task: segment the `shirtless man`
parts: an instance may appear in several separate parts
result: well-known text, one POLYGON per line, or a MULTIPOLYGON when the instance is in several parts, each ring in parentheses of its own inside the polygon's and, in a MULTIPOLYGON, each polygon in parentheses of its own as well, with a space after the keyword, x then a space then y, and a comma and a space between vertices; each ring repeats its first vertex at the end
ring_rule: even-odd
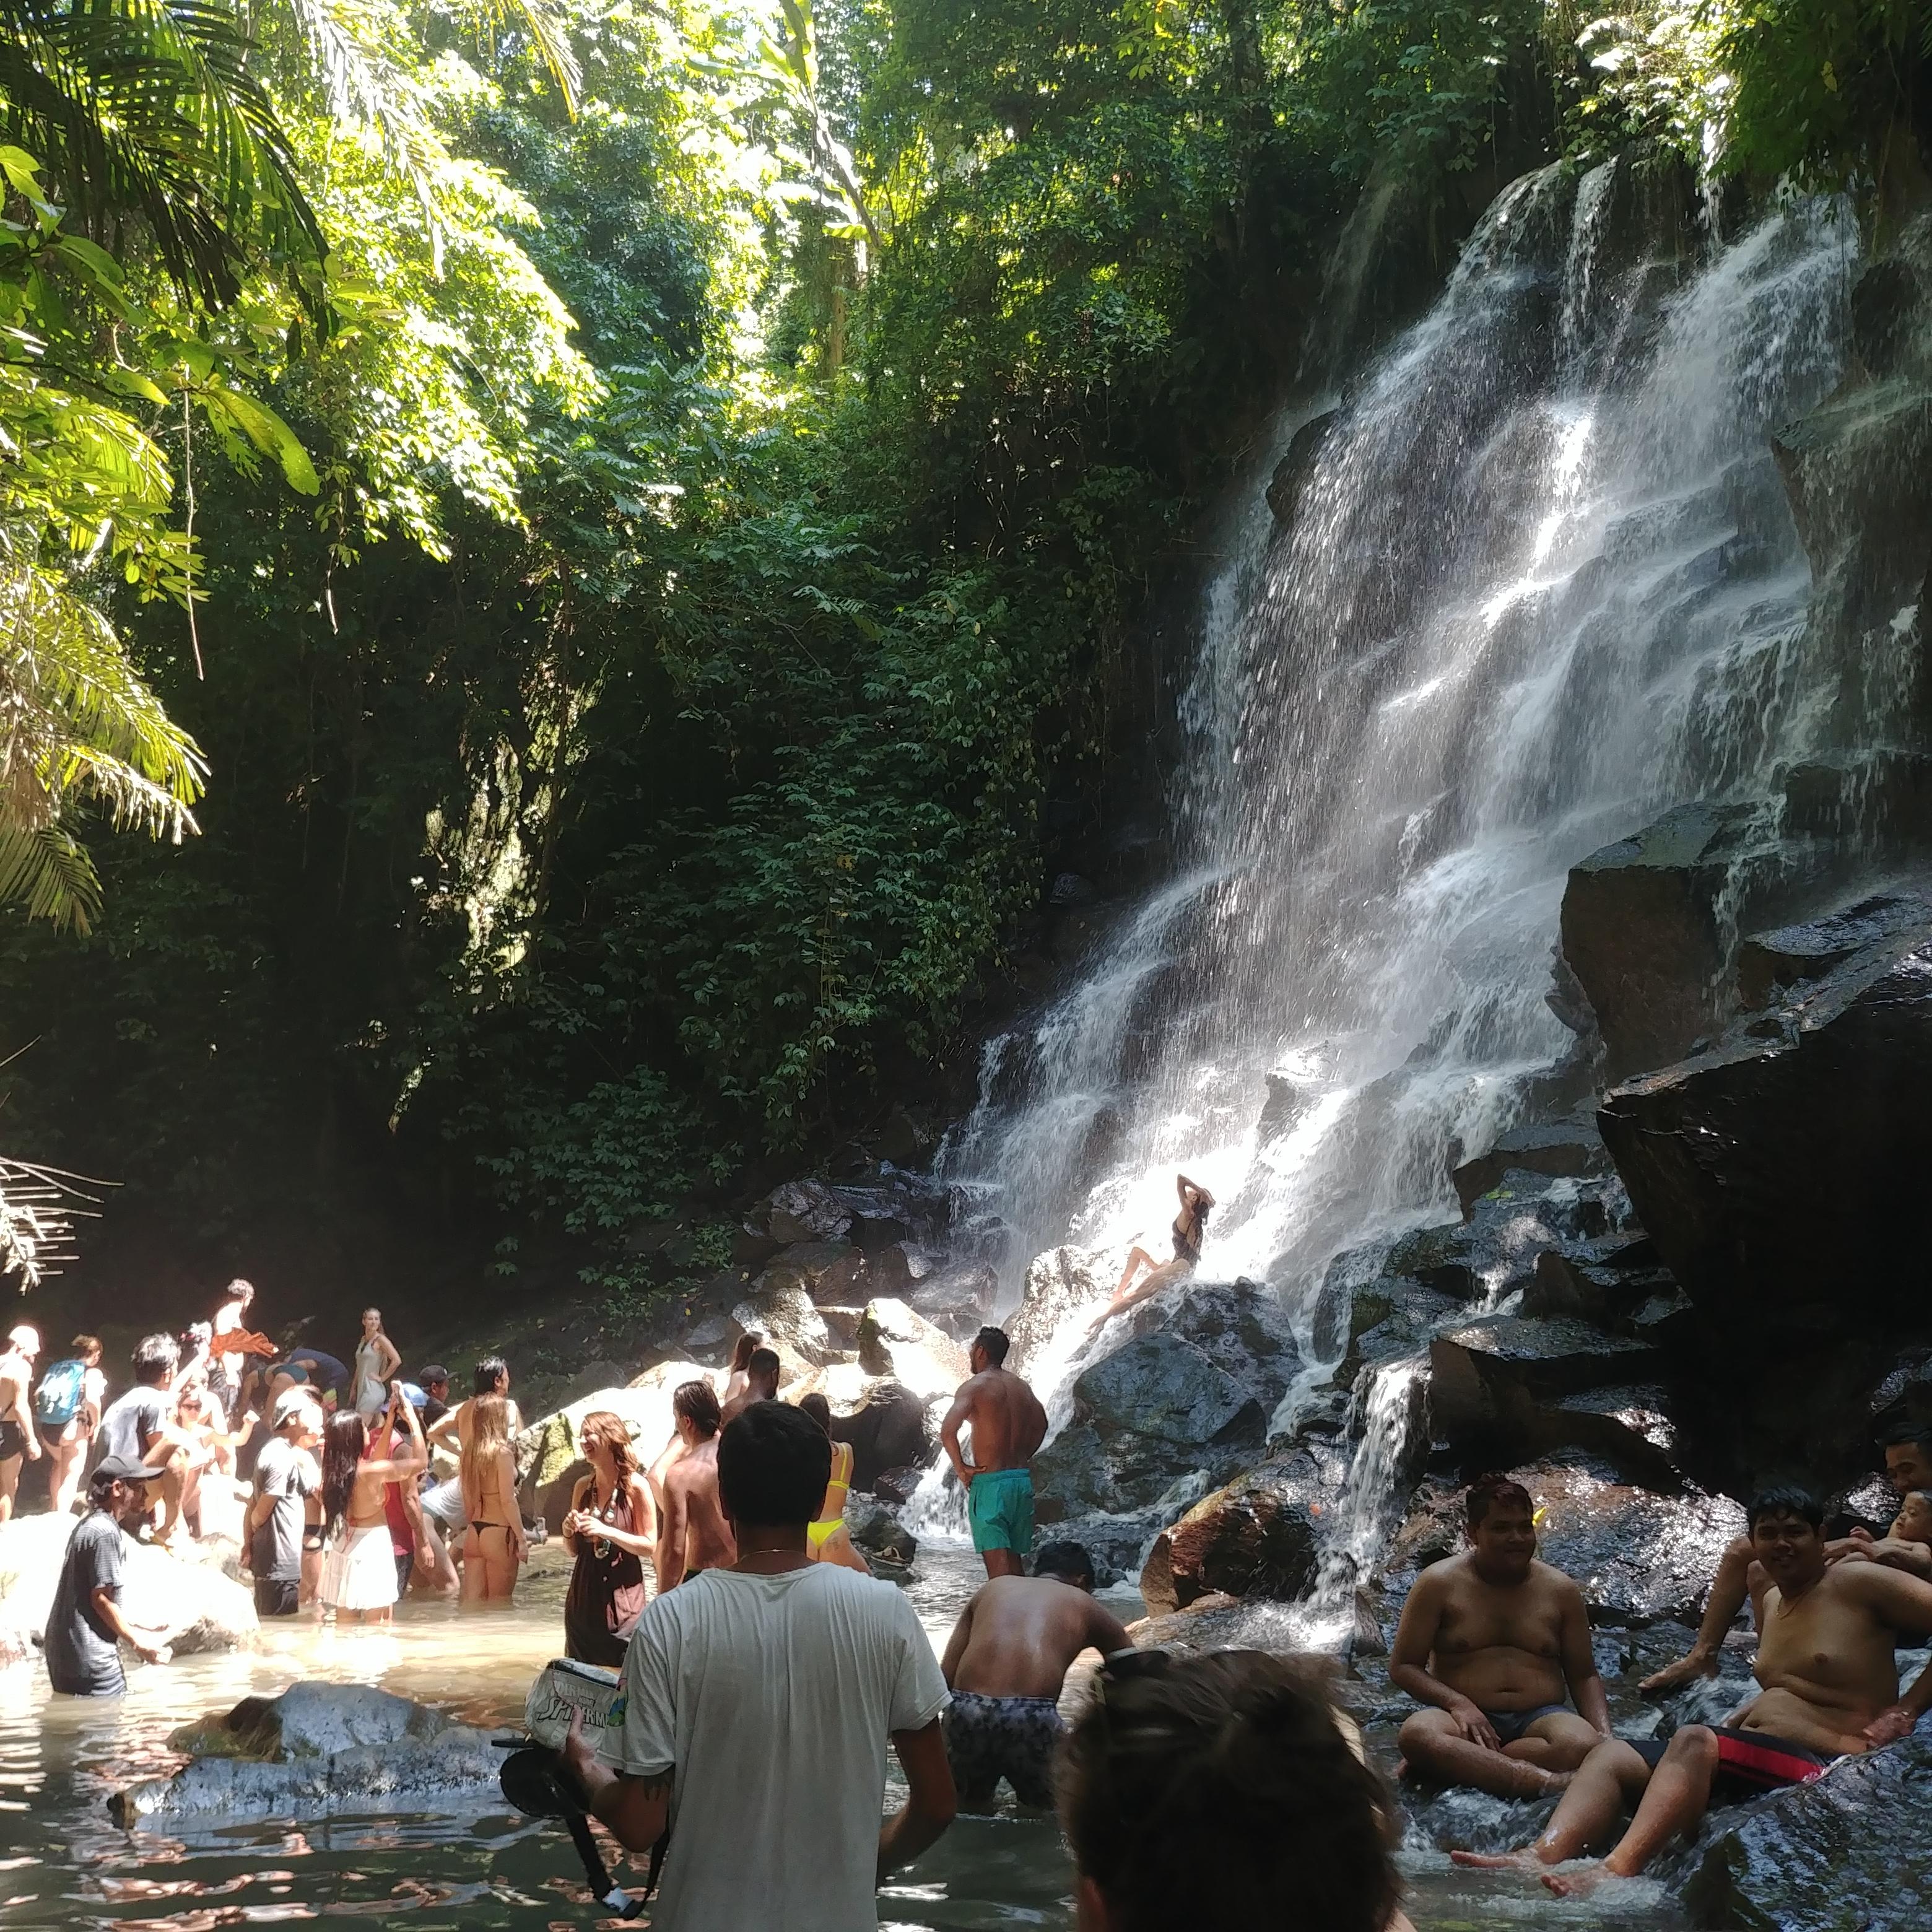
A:
POLYGON ((1575 1777, 1543 1834, 1528 1850, 1498 1858, 1455 1852, 1458 1862, 1479 1865, 1516 1864, 1542 1874, 1545 1885, 1563 1896, 1585 1894, 1607 1877, 1635 1876, 1672 1838, 1694 1828, 1712 1802, 1813 1781, 1837 1758, 1870 1750, 1874 1724, 1900 1702, 1894 1649, 1902 1637, 1918 1643, 1932 1634, 1932 1585, 1885 1564, 1828 1562, 1820 1504, 1802 1490, 1781 1487, 1761 1492, 1748 1511, 1752 1546, 1765 1582, 1756 1607, 1762 1635, 1754 1672, 1762 1690, 1720 1726, 1685 1725, 1666 1744, 1635 1744, 1612 1738, 1596 1748, 1575 1777), (1577 1858, 1615 1826, 1628 1801, 1636 1801, 1635 1816, 1608 1858, 1570 1873, 1544 1870, 1577 1858))
POLYGON ((507 1404, 508 1435, 513 1446, 523 1427, 516 1403, 508 1396, 511 1375, 502 1357, 491 1355, 478 1361, 473 1377, 473 1396, 448 1410, 427 1432, 426 1440, 431 1451, 441 1448, 460 1460, 469 1443, 470 1404, 476 1396, 492 1394, 504 1396, 507 1404))
MULTIPOLYGON (((1724 1639, 1746 1600, 1759 1601, 1768 1582, 1756 1562, 1752 1538, 1748 1534, 1733 1540, 1720 1561, 1694 1646, 1687 1656, 1643 1680, 1639 1688, 1647 1696, 1676 1690, 1700 1677, 1718 1676, 1724 1639)), ((1859 1531, 1826 1545, 1828 1561, 1868 1559, 1889 1564, 1932 1581, 1932 1548, 1894 1534, 1878 1540, 1859 1531)), ((1932 1432, 1916 1425, 1896 1432, 1882 1446, 1888 1476, 1901 1499, 1918 1489, 1932 1487, 1932 1432)))
POLYGON ((1198 1262, 1208 1215, 1216 1204, 1212 1195, 1184 1174, 1177 1174, 1176 1184, 1181 1208, 1171 1228, 1174 1253, 1168 1261, 1160 1264, 1138 1245, 1132 1248, 1112 1298, 1087 1324, 1089 1334, 1097 1331, 1109 1318, 1148 1299, 1168 1285, 1191 1275, 1198 1262), (1143 1269, 1148 1271, 1137 1287, 1132 1286, 1135 1276, 1143 1269))
POLYGON ((1033 1541, 1034 1497, 1029 1462, 1046 1436, 1046 1412, 1026 1382, 1002 1366, 1010 1344, 1005 1332, 988 1325, 980 1330, 968 1351, 971 1378, 960 1387, 940 1428, 941 1442, 958 1480, 968 1490, 973 1540, 989 1577, 1020 1575, 1033 1541), (966 1462, 960 1446, 960 1429, 971 1426, 974 1460, 966 1462))
POLYGON ((0 1522, 10 1519, 24 1458, 39 1462, 42 1451, 29 1399, 34 1366, 40 1350, 40 1337, 34 1328, 22 1324, 11 1330, 4 1352, 0 1352, 0 1522))
POLYGON ((728 1425, 755 1401, 776 1400, 782 1366, 779 1356, 768 1346, 755 1348, 747 1360, 743 1388, 723 1402, 721 1427, 728 1425))
POLYGON ((723 1511, 718 1488, 718 1454, 721 1411, 716 1393, 707 1382, 694 1380, 680 1385, 672 1397, 674 1422, 686 1453, 666 1474, 662 1522, 656 1558, 658 1594, 663 1594, 700 1570, 730 1568, 737 1561, 736 1540, 723 1511))
POLYGON ((1424 1569, 1408 1598, 1391 1653, 1389 1678, 1395 1686, 1430 1706, 1405 1721, 1399 1742, 1410 1768, 1432 1780, 1515 1798, 1560 1790, 1592 1750, 1611 1734, 1606 1694, 1594 1661, 1585 1601, 1573 1580, 1537 1558, 1532 1497, 1520 1484, 1492 1474, 1472 1485, 1466 1501, 1469 1550, 1424 1569), (1576 1708, 1565 1708, 1565 1687, 1576 1708))
POLYGON ((940 1667, 952 1696, 942 1726, 960 1804, 970 1810, 990 1810, 1000 1779, 1004 1775, 1021 1804, 1046 1810, 1053 1805, 1053 1767, 1066 1727, 1057 1706, 1068 1669, 1090 1647, 1106 1656, 1132 1648, 1132 1640, 1119 1620, 1091 1598, 1095 1579, 1087 1552, 1076 1543, 1059 1541, 1042 1546, 1032 1576, 1005 1575, 993 1577, 969 1600, 947 1644, 940 1667))

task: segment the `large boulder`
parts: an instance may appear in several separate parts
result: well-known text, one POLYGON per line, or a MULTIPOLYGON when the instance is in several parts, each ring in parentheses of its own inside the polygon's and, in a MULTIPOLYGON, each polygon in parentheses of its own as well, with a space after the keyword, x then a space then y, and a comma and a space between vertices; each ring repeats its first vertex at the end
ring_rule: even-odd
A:
POLYGON ((792 1244, 773 1257, 758 1277, 755 1292, 759 1296, 802 1294, 812 1304, 850 1305, 863 1302, 868 1274, 868 1256, 853 1244, 841 1241, 812 1241, 792 1244))
POLYGON ((1210 1480, 1225 1480, 1264 1438, 1268 1414, 1260 1399, 1214 1362, 1200 1347, 1169 1331, 1140 1335, 1084 1370, 1072 1385, 1070 1421, 1034 1460, 1034 1474, 1042 1522, 1097 1510, 1112 1514, 1132 1512, 1154 1503, 1184 1472, 1204 1471, 1210 1480))
POLYGON ((671 1400, 678 1386, 692 1379, 712 1383, 712 1375, 693 1361, 677 1359, 657 1364, 640 1373, 628 1386, 602 1388, 528 1424, 514 1444, 519 1475, 519 1503, 526 1516, 543 1520, 551 1534, 558 1532, 577 1480, 590 1468, 579 1450, 579 1432, 585 1417, 594 1412, 614 1412, 626 1422, 640 1462, 648 1467, 668 1443, 674 1430, 671 1400))
POLYGON ((868 1304, 859 1322, 856 1337, 859 1365, 868 1375, 890 1378, 928 1398, 955 1390, 969 1374, 967 1352, 956 1340, 902 1302, 890 1298, 879 1298, 868 1304))
MULTIPOLYGON (((136 1623, 172 1630, 171 1647, 181 1654, 254 1648, 260 1628, 250 1592, 224 1568, 232 1558, 232 1546, 190 1546, 181 1552, 123 1537, 124 1607, 136 1623)), ((76 1516, 41 1514, 15 1517, 0 1527, 0 1665, 35 1660, 76 1516)))
POLYGON ((1588 997, 1602 1038, 1608 1077, 1614 1080, 1675 1060, 1716 1025, 1721 1012, 1728 956, 1720 904, 1736 864, 1762 836, 1759 813, 1753 806, 1694 804, 1678 807, 1644 830, 1592 854, 1570 872, 1561 915, 1562 956, 1588 997))
POLYGON ((344 1812, 434 1809, 436 1800, 466 1802, 495 1787, 502 1758, 487 1732, 454 1724, 439 1712, 367 1686, 303 1683, 274 1699, 248 1697, 220 1720, 176 1735, 170 1746, 204 1752, 170 1778, 145 1780, 110 1796, 108 1804, 118 1823, 130 1828, 153 1822, 256 1816, 312 1817, 344 1812))
POLYGON ((909 1306, 958 1340, 968 1340, 988 1318, 998 1292, 998 1273, 988 1264, 968 1262, 952 1264, 934 1270, 919 1279, 902 1296, 909 1306))
MULTIPOLYGON (((1908 1341, 1928 1329, 1919 1271, 1900 1245, 1932 1160, 1932 1121, 1924 1100, 1932 1078, 1932 918, 1901 924, 1886 912, 1871 920, 1870 942, 1814 978, 1778 986, 1762 1012, 1740 1018, 1714 1048, 1612 1090, 1599 1116, 1606 1139, 1660 1256, 1694 1304, 1700 1346, 1723 1351, 1727 1372, 1681 1419, 1712 1477, 1729 1488, 1777 1470, 1828 1486, 1869 1465, 1871 1416, 1865 1395, 1908 1341), (1792 1362, 1805 1365, 1802 1390, 1788 1381, 1792 1362)), ((1834 955, 1854 908, 1837 920, 1817 956, 1834 955)), ((1801 949, 1780 938, 1781 957, 1797 959, 1801 949)))
POLYGON ((1029 1266, 1020 1308, 1004 1324, 1011 1346, 1009 1365, 1022 1372, 1040 1358, 1058 1330, 1076 1314, 1097 1307, 1113 1290, 1119 1269, 1107 1252, 1064 1246, 1039 1255, 1029 1266))
POLYGON ((936 1446, 928 1423, 928 1405, 922 1397, 900 1384, 888 1381, 871 1384, 855 1412, 841 1414, 835 1406, 831 1432, 835 1440, 851 1443, 855 1452, 852 1487, 867 1490, 887 1471, 929 1464, 936 1446))
POLYGON ((1461 1452, 1465 1462, 1497 1464, 1570 1447, 1609 1456, 1630 1474, 1668 1485, 1675 1479, 1668 1444, 1652 1439, 1665 1400, 1637 1386, 1637 1378, 1657 1372, 1661 1364, 1655 1348, 1573 1318, 1497 1315, 1438 1334, 1430 1342, 1430 1405, 1436 1431, 1461 1452))
POLYGON ((1841 1759, 1817 1781, 1710 1814, 1676 1888, 1695 1927, 1762 1928, 1762 1932, 1922 1932, 1932 1892, 1932 1737, 1914 1736, 1869 1755, 1841 1759))
POLYGON ((1310 1458, 1299 1455, 1252 1470, 1196 1504, 1155 1539, 1141 1577, 1142 1594, 1151 1615, 1168 1613, 1211 1593, 1292 1602, 1304 1594, 1313 1582, 1318 1558, 1314 1514, 1334 1498, 1310 1458))
POLYGON ((816 1180, 802 1180, 788 1183, 775 1190, 752 1218, 755 1229, 782 1243, 842 1242, 853 1227, 854 1214, 829 1186, 816 1180))
POLYGON ((757 1292, 736 1304, 730 1310, 730 1320, 737 1334, 756 1333, 779 1354, 784 1369, 784 1379, 790 1380, 800 1366, 822 1366, 838 1359, 844 1352, 805 1286, 796 1279, 775 1279, 768 1270, 757 1292))
POLYGON ((1511 1169, 1555 1178, 1576 1178, 1605 1172, 1610 1161, 1600 1133, 1593 1124, 1571 1121, 1552 1124, 1521 1126, 1508 1130, 1498 1137, 1488 1151, 1456 1166, 1451 1176, 1466 1221, 1472 1218, 1481 1198, 1502 1184, 1511 1169))
POLYGON ((1300 1354, 1292 1322, 1279 1296, 1245 1278, 1231 1284, 1188 1281, 1162 1291, 1130 1312, 1126 1322, 1130 1333, 1137 1336, 1162 1331, 1187 1342, 1254 1396, 1270 1415, 1300 1368, 1300 1354))
POLYGON ((854 1546, 869 1558, 878 1558, 902 1568, 910 1567, 917 1558, 918 1540, 890 1508, 871 1495, 855 1489, 848 1494, 843 1518, 854 1546))

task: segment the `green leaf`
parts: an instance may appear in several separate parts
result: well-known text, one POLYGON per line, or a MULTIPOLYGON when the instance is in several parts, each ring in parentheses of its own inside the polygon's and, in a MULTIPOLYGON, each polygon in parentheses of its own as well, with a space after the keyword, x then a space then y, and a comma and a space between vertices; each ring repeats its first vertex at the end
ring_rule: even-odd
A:
POLYGON ((320 494, 320 481, 310 456, 299 440, 278 414, 257 400, 220 384, 210 384, 203 393, 205 400, 222 408, 258 449, 278 460, 288 484, 302 494, 313 496, 320 494))

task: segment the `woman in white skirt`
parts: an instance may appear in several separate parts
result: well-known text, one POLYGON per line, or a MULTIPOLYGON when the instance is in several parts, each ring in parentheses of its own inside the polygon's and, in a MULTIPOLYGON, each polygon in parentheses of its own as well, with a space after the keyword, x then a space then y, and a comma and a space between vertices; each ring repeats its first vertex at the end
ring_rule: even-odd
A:
POLYGON ((428 1462, 419 1424, 398 1382, 391 1391, 388 1413, 406 1427, 410 1446, 394 1457, 376 1459, 369 1456, 370 1431, 360 1413, 339 1413, 329 1421, 324 1442, 322 1498, 329 1545, 320 1591, 324 1624, 332 1624, 339 1612, 364 1622, 388 1623, 398 1596, 397 1569, 384 1504, 386 1489, 392 1483, 415 1483, 428 1462))

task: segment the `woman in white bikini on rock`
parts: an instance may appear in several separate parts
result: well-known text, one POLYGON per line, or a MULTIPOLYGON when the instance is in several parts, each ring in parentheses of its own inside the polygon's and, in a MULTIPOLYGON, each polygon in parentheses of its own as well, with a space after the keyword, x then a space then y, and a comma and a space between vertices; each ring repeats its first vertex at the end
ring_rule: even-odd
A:
POLYGON ((1198 1266, 1208 1215, 1216 1204, 1212 1195, 1184 1174, 1177 1174, 1176 1183, 1181 1208, 1172 1225, 1173 1258, 1161 1264, 1138 1245, 1132 1249, 1112 1298, 1088 1324, 1090 1335, 1111 1318, 1148 1299, 1170 1283, 1187 1278, 1198 1266), (1133 1279, 1142 1268, 1148 1271, 1136 1287, 1133 1279))

